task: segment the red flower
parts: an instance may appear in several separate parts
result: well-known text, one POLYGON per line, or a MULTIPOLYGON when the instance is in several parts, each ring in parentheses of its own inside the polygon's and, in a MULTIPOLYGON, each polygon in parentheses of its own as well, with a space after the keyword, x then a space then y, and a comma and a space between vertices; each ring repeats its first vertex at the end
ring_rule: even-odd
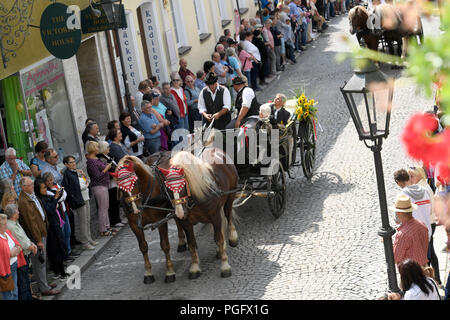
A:
POLYGON ((402 134, 402 140, 406 147, 408 154, 414 159, 423 161, 426 164, 434 164, 442 160, 442 149, 441 149, 443 141, 442 136, 438 135, 433 135, 434 131, 438 128, 438 121, 432 114, 418 114, 413 115, 409 120, 402 134))

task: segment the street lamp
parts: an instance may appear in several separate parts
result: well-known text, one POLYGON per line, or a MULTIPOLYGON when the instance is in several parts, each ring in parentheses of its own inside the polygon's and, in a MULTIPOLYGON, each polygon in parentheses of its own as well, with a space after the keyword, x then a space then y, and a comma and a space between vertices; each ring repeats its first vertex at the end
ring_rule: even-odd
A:
MULTIPOLYGON (((128 83, 127 75, 125 69, 125 65, 124 60, 122 55, 122 51, 119 34, 119 29, 122 23, 121 19, 122 19, 124 7, 122 5, 122 0, 102 0, 98 2, 94 2, 98 5, 101 5, 109 23, 113 26, 114 33, 117 40, 118 52, 120 60, 125 91, 125 96, 127 108, 131 116, 133 123, 137 122, 136 115, 135 117, 134 107, 131 102, 131 96, 128 83)), ((94 15, 98 15, 98 10, 91 8, 94 15)))
POLYGON ((340 88, 359 136, 360 140, 364 141, 365 145, 373 151, 374 157, 381 214, 382 227, 377 234, 383 237, 384 248, 387 265, 389 288, 390 292, 400 292, 397 281, 392 242, 392 237, 396 232, 389 224, 388 213, 381 156, 383 138, 387 138, 389 131, 390 114, 393 95, 393 88, 388 79, 371 60, 356 60, 361 67, 356 69, 354 76, 340 88))

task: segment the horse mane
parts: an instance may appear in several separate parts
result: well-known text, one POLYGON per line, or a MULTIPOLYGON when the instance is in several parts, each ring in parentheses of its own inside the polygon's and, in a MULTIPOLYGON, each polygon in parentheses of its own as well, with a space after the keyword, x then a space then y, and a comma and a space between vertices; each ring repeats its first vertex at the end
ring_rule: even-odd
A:
POLYGON ((213 174, 213 170, 210 164, 186 151, 177 152, 171 159, 169 163, 173 166, 178 167, 183 169, 187 180, 189 184, 190 190, 193 196, 200 201, 206 200, 211 193, 218 190, 213 174))
POLYGON ((364 6, 359 5, 354 7, 348 12, 348 17, 353 26, 366 28, 367 26, 367 20, 369 16, 369 12, 368 11, 364 6))
POLYGON ((117 167, 116 172, 126 161, 130 161, 134 163, 133 164, 135 167, 136 165, 142 167, 151 177, 152 175, 152 174, 149 166, 142 161, 142 160, 137 157, 129 155, 126 155, 121 159, 117 165, 117 167))

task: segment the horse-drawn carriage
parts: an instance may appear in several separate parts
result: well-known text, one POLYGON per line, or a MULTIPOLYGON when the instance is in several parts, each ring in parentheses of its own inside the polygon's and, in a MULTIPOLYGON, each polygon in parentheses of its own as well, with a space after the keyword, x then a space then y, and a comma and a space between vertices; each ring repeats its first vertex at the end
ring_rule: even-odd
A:
MULTIPOLYGON (((177 225, 179 242, 178 247, 179 252, 186 250, 186 237, 192 260, 189 275, 190 280, 196 278, 201 274, 193 226, 199 222, 212 224, 214 231, 214 238, 217 245, 217 258, 221 260, 221 277, 231 276, 231 269, 225 249, 225 225, 228 232, 228 242, 231 247, 238 245, 238 235, 233 222, 233 207, 242 205, 252 197, 267 197, 270 210, 275 217, 279 217, 284 212, 286 204, 286 172, 290 177, 293 169, 302 167, 306 178, 311 177, 315 160, 316 136, 313 100, 309 101, 302 96, 301 100, 307 113, 299 114, 299 109, 288 104, 287 108, 291 113, 290 120, 277 131, 273 131, 269 122, 260 120, 255 127, 255 133, 265 141, 265 146, 256 141, 256 149, 269 156, 267 162, 258 156, 252 160, 248 151, 255 143, 249 138, 251 130, 242 128, 232 132, 231 148, 244 150, 244 163, 237 163, 225 152, 226 148, 211 144, 210 134, 201 134, 200 145, 195 143, 195 134, 191 151, 165 152, 152 155, 145 165, 138 157, 126 156, 120 161, 114 174, 117 180, 122 202, 131 228, 138 240, 140 249, 144 257, 145 269, 144 283, 152 283, 154 279, 148 257, 148 247, 144 234, 144 227, 149 224, 152 229, 158 228, 160 235, 160 245, 166 256, 166 282, 176 281, 171 257, 167 222, 174 217, 177 225), (300 115, 306 116, 299 121, 300 115), (270 149, 276 152, 266 153, 270 149), (280 140, 277 145, 274 140, 280 140)), ((226 137, 231 133, 226 131, 215 132, 214 137, 226 137)))
POLYGON ((397 46, 397 55, 403 58, 407 55, 408 42, 411 38, 419 44, 423 44, 423 31, 422 22, 414 1, 409 1, 405 3, 398 3, 394 5, 391 1, 386 0, 382 3, 376 5, 372 8, 367 8, 367 5, 357 5, 350 10, 348 15, 351 34, 355 34, 360 45, 372 50, 377 51, 381 45, 383 52, 387 51, 394 56, 394 42, 397 46))
MULTIPOLYGON (((239 207, 246 203, 249 199, 256 197, 263 198, 267 198, 269 210, 276 219, 284 213, 287 199, 286 194, 287 175, 291 178, 296 178, 300 166, 303 170, 304 176, 309 179, 312 177, 315 162, 316 146, 316 137, 315 122, 312 118, 302 121, 296 120, 296 115, 293 108, 288 105, 286 109, 291 112, 291 118, 287 124, 276 127, 261 120, 261 125, 257 127, 256 131, 264 131, 268 137, 268 141, 267 145, 271 147, 273 143, 278 144, 278 149, 275 156, 269 157, 271 161, 257 161, 253 164, 246 163, 242 164, 235 162, 239 177, 238 191, 234 207, 239 207), (278 129, 278 139, 274 142, 270 129, 278 129)), ((264 148, 258 143, 256 149, 263 149, 259 152, 265 152, 264 148)), ((262 156, 258 154, 259 160, 262 156)))

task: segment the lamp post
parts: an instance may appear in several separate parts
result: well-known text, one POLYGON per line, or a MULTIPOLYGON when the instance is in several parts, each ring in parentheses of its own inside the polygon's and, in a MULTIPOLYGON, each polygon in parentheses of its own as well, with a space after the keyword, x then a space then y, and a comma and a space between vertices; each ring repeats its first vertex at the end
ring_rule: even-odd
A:
POLYGON ((393 95, 393 88, 389 83, 386 75, 380 71, 378 67, 370 60, 358 61, 365 62, 363 67, 355 70, 355 73, 349 81, 345 83, 341 90, 360 139, 373 152, 375 165, 381 215, 382 226, 378 233, 383 239, 385 255, 387 266, 388 279, 390 292, 400 292, 397 281, 392 242, 392 237, 396 232, 389 224, 386 196, 382 164, 381 153, 383 138, 387 138, 389 131, 390 114, 393 95))
POLYGON ((124 9, 122 5, 122 0, 102 0, 96 4, 101 5, 109 23, 113 25, 113 29, 117 43, 119 56, 120 60, 125 91, 125 96, 127 109, 131 116, 133 123, 137 122, 137 117, 136 119, 134 107, 131 102, 131 96, 127 76, 125 69, 125 65, 124 60, 122 54, 122 49, 120 41, 119 33, 119 29, 121 25, 121 20, 123 13, 124 9))

